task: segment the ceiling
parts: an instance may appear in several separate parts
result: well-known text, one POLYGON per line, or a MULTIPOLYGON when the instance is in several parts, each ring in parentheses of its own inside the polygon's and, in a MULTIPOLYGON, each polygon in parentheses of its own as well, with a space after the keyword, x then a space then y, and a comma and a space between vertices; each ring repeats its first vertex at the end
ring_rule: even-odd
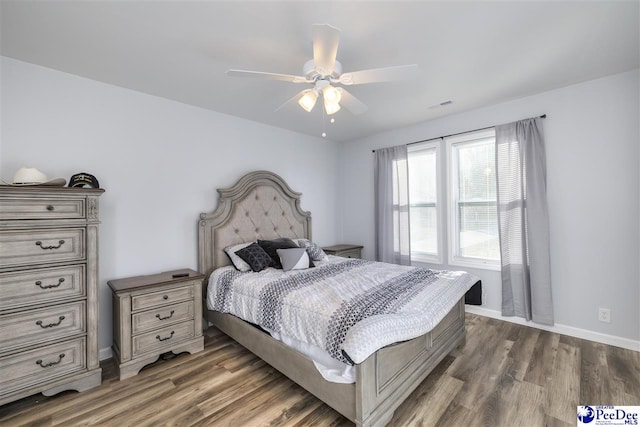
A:
POLYGON ((343 109, 335 115, 336 123, 325 123, 328 140, 347 141, 392 129, 640 67, 639 2, 584 1, 526 1, 320 2, 296 1, 279 2, 161 1, 1 1, 1 55, 103 82, 318 137, 323 129, 322 109, 317 107, 309 114, 293 102, 276 112, 278 107, 305 86, 279 81, 226 77, 225 70, 232 68, 302 75, 302 65, 312 57, 311 24, 328 23, 342 30, 337 59, 342 63, 344 72, 406 64, 419 64, 419 76, 414 80, 351 86, 348 90, 370 108, 358 117, 343 109), (450 99, 450 105, 432 107, 450 99))

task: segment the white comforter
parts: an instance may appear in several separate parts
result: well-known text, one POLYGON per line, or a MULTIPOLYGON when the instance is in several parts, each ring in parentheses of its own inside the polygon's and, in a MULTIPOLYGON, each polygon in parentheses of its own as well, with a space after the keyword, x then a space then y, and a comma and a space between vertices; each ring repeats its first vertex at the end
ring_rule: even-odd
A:
POLYGON ((288 339, 326 350, 332 358, 350 364, 361 363, 377 350, 387 345, 417 337, 433 329, 478 279, 467 272, 433 270, 330 256, 329 261, 318 263, 316 268, 285 272, 271 268, 258 272, 239 272, 230 266, 215 270, 210 277, 208 291, 208 309, 229 313, 262 327, 283 340, 288 339))

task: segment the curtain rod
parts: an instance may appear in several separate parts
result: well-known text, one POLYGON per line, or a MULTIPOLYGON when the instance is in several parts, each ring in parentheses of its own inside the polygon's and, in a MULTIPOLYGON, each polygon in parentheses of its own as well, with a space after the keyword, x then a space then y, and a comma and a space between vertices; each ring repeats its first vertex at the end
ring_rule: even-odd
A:
MULTIPOLYGON (((472 130, 461 132, 451 134, 439 137, 431 138, 423 140, 408 143, 405 145, 411 145, 420 143, 436 139, 442 139, 450 137, 467 133, 490 129, 496 126, 490 126, 488 127, 480 128, 472 130)), ((545 113, 542 115, 538 116, 538 118, 544 119, 547 117, 545 113)), ((377 150, 372 150, 373 154, 377 150)))

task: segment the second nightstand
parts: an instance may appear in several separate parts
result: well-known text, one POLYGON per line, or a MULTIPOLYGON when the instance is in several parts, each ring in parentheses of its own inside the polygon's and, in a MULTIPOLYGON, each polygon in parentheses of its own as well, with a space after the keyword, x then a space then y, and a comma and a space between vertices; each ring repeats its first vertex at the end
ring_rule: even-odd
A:
POLYGON ((108 281, 113 294, 113 328, 114 340, 113 345, 114 357, 119 373, 120 380, 136 375, 144 366, 157 360, 160 355, 170 351, 176 354, 182 352, 194 353, 203 350, 204 342, 202 331, 202 283, 205 276, 193 270, 186 269, 151 275, 108 281))
POLYGON ((341 244, 322 248, 328 255, 332 255, 344 257, 349 258, 361 258, 361 251, 364 246, 358 245, 344 244, 341 244))

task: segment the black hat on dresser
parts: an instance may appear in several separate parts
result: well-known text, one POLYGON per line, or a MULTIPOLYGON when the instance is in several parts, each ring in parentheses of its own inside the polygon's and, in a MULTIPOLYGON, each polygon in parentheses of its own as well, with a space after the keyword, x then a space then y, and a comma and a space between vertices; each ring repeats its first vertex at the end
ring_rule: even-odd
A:
POLYGON ((83 172, 72 175, 69 181, 68 187, 81 187, 100 188, 99 182, 96 177, 86 172, 83 172))

